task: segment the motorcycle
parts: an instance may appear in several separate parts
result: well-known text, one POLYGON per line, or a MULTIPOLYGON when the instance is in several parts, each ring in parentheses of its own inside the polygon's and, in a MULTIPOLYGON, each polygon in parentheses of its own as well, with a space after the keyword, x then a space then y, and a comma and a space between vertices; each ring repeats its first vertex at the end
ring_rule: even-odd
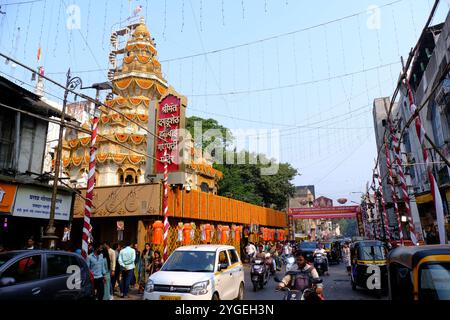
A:
POLYGON ((269 269, 267 267, 265 259, 261 258, 255 258, 252 260, 252 264, 250 273, 254 291, 256 292, 258 288, 263 289, 264 287, 267 283, 269 279, 270 275, 269 269))
POLYGON ((316 253, 314 256, 314 266, 320 276, 324 274, 324 273, 328 271, 328 269, 326 261, 322 253, 316 253))
MULTIPOLYGON (((317 285, 323 282, 322 278, 317 280, 313 280, 312 286, 303 290, 295 290, 288 287, 283 287, 280 291, 286 291, 285 295, 283 296, 283 300, 290 301, 294 300, 307 301, 323 301, 324 299, 323 295, 316 293, 317 285)), ((273 279, 277 282, 282 282, 277 276, 273 279)), ((295 272, 291 272, 291 275, 295 275, 295 272)))

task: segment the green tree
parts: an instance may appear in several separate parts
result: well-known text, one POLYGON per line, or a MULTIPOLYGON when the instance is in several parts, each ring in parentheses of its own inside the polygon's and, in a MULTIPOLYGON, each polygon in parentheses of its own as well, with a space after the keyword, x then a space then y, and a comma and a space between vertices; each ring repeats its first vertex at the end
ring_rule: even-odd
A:
MULTIPOLYGON (((228 159, 232 156, 235 160, 231 163, 219 164, 215 163, 213 167, 223 173, 223 178, 219 183, 219 187, 218 194, 227 197, 261 206, 272 207, 279 210, 285 210, 289 197, 294 195, 295 187, 291 182, 299 172, 288 163, 279 163, 277 172, 273 175, 261 175, 261 168, 268 167, 275 161, 267 159, 266 155, 251 153, 244 151, 229 150, 224 153, 224 158, 228 159), (236 164, 238 157, 245 157, 245 164, 236 164)), ((186 123, 186 128, 193 136, 195 122, 201 121, 203 133, 210 129, 219 129, 223 137, 233 138, 230 130, 223 126, 213 119, 203 119, 199 117, 188 117, 186 123)), ((231 141, 225 139, 219 142, 224 149, 230 146, 231 141)), ((203 150, 213 141, 203 141, 202 146, 203 150)))

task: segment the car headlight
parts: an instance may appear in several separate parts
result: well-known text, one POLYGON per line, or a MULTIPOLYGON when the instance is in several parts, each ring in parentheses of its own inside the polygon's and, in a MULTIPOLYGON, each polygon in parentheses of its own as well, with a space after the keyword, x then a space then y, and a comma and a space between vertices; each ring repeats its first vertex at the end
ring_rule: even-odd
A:
POLYGON ((148 281, 145 287, 145 291, 149 293, 150 293, 154 291, 154 282, 152 280, 148 280, 148 281))
POLYGON ((190 293, 194 295, 203 295, 208 293, 208 291, 207 289, 210 282, 207 280, 208 281, 204 281, 196 283, 191 287, 191 289, 190 293))

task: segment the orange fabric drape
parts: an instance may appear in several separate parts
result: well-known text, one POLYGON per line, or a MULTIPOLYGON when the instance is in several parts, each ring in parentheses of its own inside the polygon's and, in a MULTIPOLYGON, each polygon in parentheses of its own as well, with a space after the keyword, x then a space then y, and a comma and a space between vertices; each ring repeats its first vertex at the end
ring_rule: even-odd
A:
POLYGON ((210 243, 211 241, 211 226, 210 224, 206 224, 204 227, 205 231, 205 243, 210 243))
POLYGON ((183 243, 184 245, 188 245, 190 244, 191 232, 192 228, 191 224, 188 223, 184 225, 183 232, 183 243))
POLYGON ((154 221, 156 222, 152 225, 153 229, 153 232, 152 243, 156 245, 161 245, 163 242, 163 230, 164 224, 161 222, 163 221, 157 220, 159 221, 154 221))
POLYGON ((222 226, 221 231, 220 229, 221 235, 221 243, 223 244, 227 243, 228 239, 228 235, 227 232, 231 229, 227 226, 222 226))
POLYGON ((235 241, 238 243, 240 243, 241 239, 241 227, 239 226, 237 226, 235 230, 235 241))

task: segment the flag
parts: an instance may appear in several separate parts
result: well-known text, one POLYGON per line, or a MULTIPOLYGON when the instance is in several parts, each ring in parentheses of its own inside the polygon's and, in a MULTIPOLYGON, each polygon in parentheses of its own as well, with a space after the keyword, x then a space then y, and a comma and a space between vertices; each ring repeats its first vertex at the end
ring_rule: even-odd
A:
POLYGON ((37 53, 37 62, 39 62, 41 57, 41 47, 39 46, 37 53))
POLYGON ((134 10, 134 16, 136 16, 140 13, 142 9, 142 5, 138 5, 134 10))

